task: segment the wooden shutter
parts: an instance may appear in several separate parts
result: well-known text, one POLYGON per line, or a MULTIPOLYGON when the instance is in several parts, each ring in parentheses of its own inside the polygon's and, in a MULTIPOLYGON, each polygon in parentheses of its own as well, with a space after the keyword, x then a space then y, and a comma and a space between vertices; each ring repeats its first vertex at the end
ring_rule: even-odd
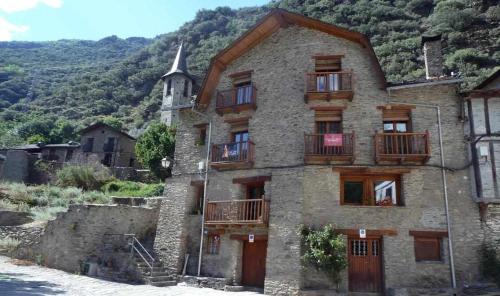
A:
POLYGON ((441 237, 414 237, 415 257, 416 261, 441 261, 441 237))
POLYGON ((315 121, 342 121, 342 110, 340 109, 331 109, 327 110, 315 110, 315 121))
POLYGON ((315 71, 318 72, 335 72, 340 71, 342 70, 341 63, 341 57, 343 56, 315 56, 315 71))
POLYGON ((251 75, 253 71, 251 69, 250 71, 246 71, 242 72, 234 73, 228 76, 233 79, 232 80, 233 85, 247 84, 251 83, 251 75))

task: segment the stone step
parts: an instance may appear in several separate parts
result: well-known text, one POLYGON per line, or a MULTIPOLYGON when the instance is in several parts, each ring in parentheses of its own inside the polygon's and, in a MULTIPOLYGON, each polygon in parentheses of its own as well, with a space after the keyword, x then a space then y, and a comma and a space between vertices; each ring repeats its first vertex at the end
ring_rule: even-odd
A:
POLYGON ((152 282, 151 285, 154 286, 158 287, 173 286, 177 285, 177 282, 175 281, 163 281, 161 282, 152 282))
POLYGON ((145 278, 144 276, 145 281, 152 282, 172 281, 172 277, 170 276, 146 276, 145 278))
POLYGON ((243 286, 226 285, 224 288, 224 291, 231 292, 240 292, 245 291, 245 287, 243 286))

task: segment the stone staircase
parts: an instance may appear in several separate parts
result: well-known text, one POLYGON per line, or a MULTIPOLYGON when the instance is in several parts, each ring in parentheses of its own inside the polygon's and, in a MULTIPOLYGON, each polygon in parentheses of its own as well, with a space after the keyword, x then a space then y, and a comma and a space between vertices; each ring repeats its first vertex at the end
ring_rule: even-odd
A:
POLYGON ((143 251, 140 256, 137 252, 134 252, 134 256, 135 264, 142 277, 144 283, 150 285, 159 287, 172 286, 177 284, 176 278, 168 274, 162 262, 157 257, 152 250, 147 250, 150 255, 154 257, 154 262, 151 269, 151 260, 147 264, 141 256, 148 258, 143 251))

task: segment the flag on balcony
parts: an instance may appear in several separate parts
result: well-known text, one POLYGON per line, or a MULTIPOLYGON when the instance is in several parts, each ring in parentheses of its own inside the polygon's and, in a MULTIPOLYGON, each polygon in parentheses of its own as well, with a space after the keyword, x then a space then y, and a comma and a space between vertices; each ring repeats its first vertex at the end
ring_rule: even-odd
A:
POLYGON ((338 147, 343 145, 343 135, 341 134, 325 134, 324 137, 324 146, 330 147, 334 146, 338 147))
POLYGON ((224 145, 223 153, 222 157, 225 158, 229 158, 229 153, 227 145, 224 145))

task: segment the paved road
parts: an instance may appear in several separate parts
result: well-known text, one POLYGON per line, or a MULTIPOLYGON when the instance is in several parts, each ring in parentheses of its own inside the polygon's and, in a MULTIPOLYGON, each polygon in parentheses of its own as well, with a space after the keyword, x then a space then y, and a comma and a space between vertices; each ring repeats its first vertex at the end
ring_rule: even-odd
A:
POLYGON ((240 292, 236 293, 224 292, 206 288, 198 288, 188 287, 182 284, 175 286, 162 288, 145 285, 132 285, 110 282, 89 277, 71 274, 63 271, 41 267, 35 265, 25 266, 20 266, 12 264, 10 258, 0 256, 0 296, 22 296, 63 295, 94 296, 117 296, 128 295, 151 296, 214 296, 218 295, 223 296, 254 296, 260 294, 249 292, 240 292))

